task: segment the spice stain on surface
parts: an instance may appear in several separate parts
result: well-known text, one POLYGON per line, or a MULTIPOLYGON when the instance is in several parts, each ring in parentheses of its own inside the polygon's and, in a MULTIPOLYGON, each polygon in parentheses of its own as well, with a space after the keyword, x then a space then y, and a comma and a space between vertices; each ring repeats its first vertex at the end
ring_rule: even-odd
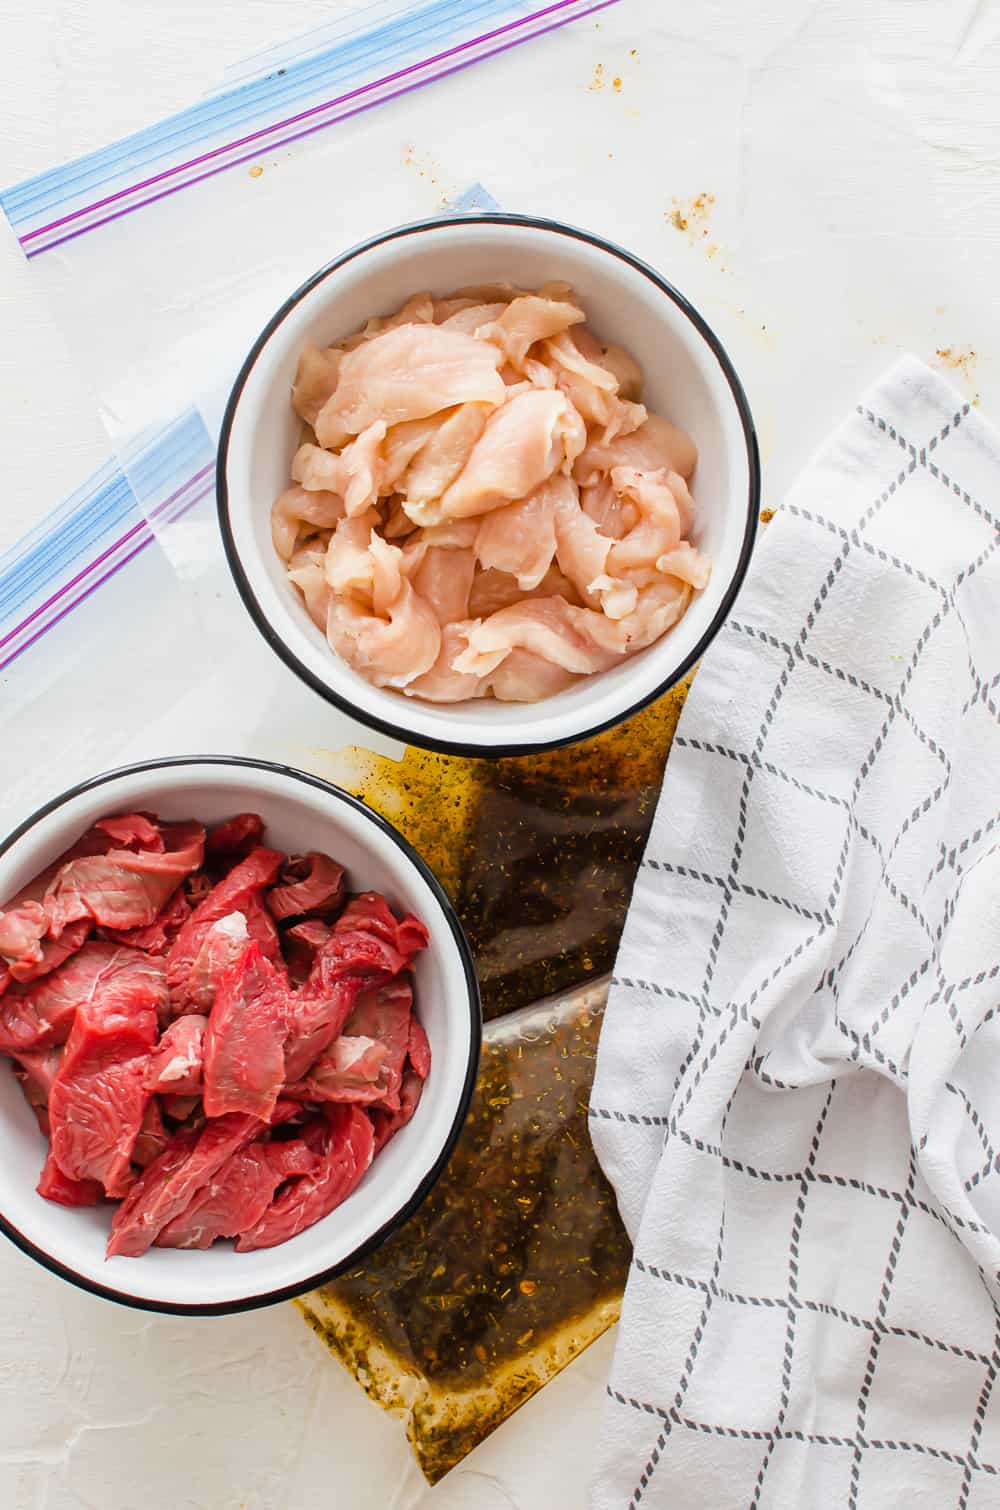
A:
POLYGON ((975 363, 978 355, 974 349, 948 346, 936 350, 935 355, 940 365, 960 372, 964 377, 968 378, 972 375, 970 370, 975 363))
POLYGON ((261 177, 264 171, 263 167, 256 165, 249 169, 249 176, 254 179, 257 179, 261 177))
POLYGON ((587 88, 592 92, 598 92, 604 88, 604 69, 603 64, 598 63, 595 68, 593 76, 587 88))

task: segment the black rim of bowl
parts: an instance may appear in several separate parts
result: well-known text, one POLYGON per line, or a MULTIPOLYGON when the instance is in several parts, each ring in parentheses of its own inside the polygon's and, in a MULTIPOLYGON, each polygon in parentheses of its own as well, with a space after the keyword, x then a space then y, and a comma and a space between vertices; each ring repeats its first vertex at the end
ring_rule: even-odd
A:
POLYGON ((245 1312, 295 1298, 325 1284, 367 1256, 398 1231, 421 1204, 444 1171, 464 1125, 477 1079, 482 1037, 482 1017, 479 990, 471 948, 451 901, 422 857, 393 826, 357 798, 321 778, 283 764, 247 757, 216 755, 190 755, 144 761, 111 770, 80 782, 40 807, 0 843, 0 856, 6 854, 35 824, 74 798, 121 778, 164 770, 216 766, 268 772, 298 781, 359 812, 390 838, 409 860, 432 891, 450 928, 465 973, 470 1021, 470 1051, 463 1089, 450 1130, 438 1157, 410 1197, 392 1217, 349 1256, 297 1283, 234 1300, 191 1304, 153 1300, 131 1294, 86 1277, 36 1245, 0 1211, 0 1230, 21 1250, 56 1275, 97 1296, 139 1310, 179 1315, 212 1316, 245 1312))
POLYGON ((236 587, 258 631, 281 660, 317 694, 355 720, 391 738, 437 752, 469 757, 496 758, 523 755, 571 746, 626 721, 674 687, 699 660, 724 623, 740 589, 751 559, 758 521, 761 483, 758 445, 749 402, 729 356, 713 330, 686 297, 644 261, 617 244, 588 231, 552 219, 499 212, 484 212, 435 217, 394 228, 359 243, 311 275, 278 309, 256 339, 235 380, 225 407, 218 449, 216 475, 219 519, 225 552, 236 587), (472 224, 493 224, 544 230, 587 243, 627 263, 650 281, 677 306, 704 339, 717 360, 733 396, 745 437, 749 478, 746 519, 738 564, 713 619, 691 652, 654 689, 623 710, 567 738, 483 745, 425 735, 359 708, 315 674, 290 649, 264 615, 240 559, 230 525, 227 466, 230 437, 240 397, 260 353, 275 332, 306 295, 341 268, 376 247, 404 237, 472 224))

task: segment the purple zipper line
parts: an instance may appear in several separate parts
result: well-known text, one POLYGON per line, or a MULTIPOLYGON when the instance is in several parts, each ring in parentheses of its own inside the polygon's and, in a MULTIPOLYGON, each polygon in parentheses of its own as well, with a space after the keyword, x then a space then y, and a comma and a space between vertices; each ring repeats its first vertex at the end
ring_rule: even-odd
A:
POLYGON ((185 482, 183 486, 156 508, 148 517, 138 522, 121 537, 110 545, 96 558, 78 572, 76 576, 62 586, 0 640, 0 650, 49 608, 117 550, 149 525, 149 521, 153 519, 171 504, 175 502, 213 467, 215 463, 209 463, 185 482))
POLYGON ((52 230, 136 192, 232 150, 263 138, 289 125, 293 125, 322 111, 350 101, 359 96, 405 77, 417 70, 447 59, 480 44, 575 4, 578 0, 558 0, 554 4, 449 49, 368 84, 227 144, 211 150, 57 219, 21 237, 22 245, 52 230))
MULTIPOLYGON (((102 206, 215 156, 275 131, 398 79, 507 31, 562 8, 574 0, 559 0, 559 4, 465 44, 459 46, 352 92, 208 153, 116 194, 19 238, 22 248, 31 239, 102 206)), ((486 59, 497 56, 526 41, 532 40, 616 4, 620 0, 600 0, 586 9, 558 19, 523 36, 515 37, 472 58, 465 59, 427 78, 414 81, 377 99, 369 99, 337 115, 283 137, 275 145, 286 145, 389 101, 398 99, 415 90, 457 73, 486 59)), ((137 210, 250 160, 259 154, 254 149, 134 203, 26 252, 28 260, 137 210)))
MULTIPOLYGON (((47 633, 75 608, 126 565, 155 539, 155 535, 150 531, 126 556, 112 566, 70 603, 66 604, 57 615, 36 630, 34 634, 0 663, 0 671, 5 669, 31 646, 47 633)), ((174 522, 211 492, 211 487, 207 487, 189 501, 171 517, 170 523, 174 522)), ((118 543, 120 545, 138 530, 144 528, 141 523, 118 543)), ((31 621, 26 619, 25 625, 31 621)))

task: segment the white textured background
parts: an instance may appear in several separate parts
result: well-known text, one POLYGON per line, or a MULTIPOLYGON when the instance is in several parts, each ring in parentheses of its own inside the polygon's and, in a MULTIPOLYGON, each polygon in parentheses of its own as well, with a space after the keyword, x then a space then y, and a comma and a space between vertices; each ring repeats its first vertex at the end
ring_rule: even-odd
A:
MULTIPOLYGON (((706 313, 742 371, 758 423, 771 505, 859 390, 903 348, 941 367, 994 417, 1000 415, 1000 0, 698 0, 625 0, 620 8, 377 112, 378 144, 398 147, 398 179, 419 214, 477 175, 509 207, 544 211, 532 187, 532 156, 566 166, 558 212, 570 219, 576 183, 590 224, 628 243, 630 206, 642 205, 643 247, 706 313), (474 122, 485 169, 473 163, 461 121, 474 122), (700 193, 715 195, 700 218, 686 211, 700 193), (587 121, 587 155, 575 148, 575 125, 587 121), (670 223, 675 199, 689 222, 685 231, 670 223), (515 117, 517 149, 504 150, 515 117)), ((439 1510, 570 1510, 584 1503, 588 1462, 609 1354, 606 1338, 431 1493, 424 1491, 395 1424, 366 1402, 288 1306, 231 1320, 184 1321, 128 1313, 68 1289, 7 1246, 0 1250, 0 1505, 17 1510, 407 1510, 425 1502, 439 1510)), ((0 100, 0 178, 9 183, 139 126, 214 86, 227 63, 332 14, 327 0, 34 0, 0 0, 0 46, 6 64, 0 100)), ((90 396, 11 237, 0 237, 0 549, 104 459, 108 448, 90 396)), ((398 220, 388 180, 385 223, 398 220)))

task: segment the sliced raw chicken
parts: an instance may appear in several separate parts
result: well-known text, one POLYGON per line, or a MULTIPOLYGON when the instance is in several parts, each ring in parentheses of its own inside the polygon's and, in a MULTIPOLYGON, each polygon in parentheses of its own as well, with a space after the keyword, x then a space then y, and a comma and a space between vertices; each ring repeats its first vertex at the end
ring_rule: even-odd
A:
MULTIPOLYGON (((375 585, 375 602, 381 596, 380 608, 370 611, 361 603, 345 596, 331 600, 327 625, 327 640, 350 666, 378 686, 403 688, 433 666, 440 648, 441 632, 437 615, 396 568, 398 587, 391 599, 375 585)), ((373 535, 369 552, 374 558, 396 549, 373 535)), ((386 563, 385 578, 392 576, 386 563)))
POLYGON ((469 599, 470 618, 483 619, 502 608, 536 597, 563 596, 567 602, 579 603, 580 599, 574 586, 554 563, 549 569, 536 589, 527 594, 519 588, 516 577, 492 568, 479 571, 473 581, 469 599))
POLYGON ((582 488, 590 486, 616 466, 630 466, 643 471, 654 471, 663 468, 677 473, 687 480, 693 473, 697 458, 697 451, 690 437, 661 417, 651 414, 643 424, 631 434, 620 435, 608 445, 591 441, 573 466, 573 475, 582 488))
POLYGON ((561 597, 528 600, 501 610, 465 633, 467 648, 455 661, 456 669, 490 676, 512 649, 526 649, 568 671, 583 675, 607 669, 620 657, 620 653, 600 646, 589 633, 590 619, 603 619, 603 615, 568 605, 561 597))
POLYGON ((271 530, 274 547, 284 561, 291 560, 304 525, 316 529, 332 529, 345 514, 345 505, 340 493, 326 490, 309 490, 297 484, 283 491, 272 507, 271 530))
POLYGON ((711 564, 710 559, 700 553, 687 541, 682 541, 673 549, 658 558, 656 562, 656 569, 666 575, 678 577, 699 591, 707 586, 711 576, 711 564))
POLYGON ((444 329, 455 330, 473 336, 482 328, 497 320, 505 311, 507 307, 506 303, 500 302, 485 303, 462 300, 452 301, 462 306, 443 317, 436 320, 444 329))
POLYGON ((412 461, 400 486, 404 496, 403 507, 414 518, 413 507, 427 504, 441 496, 462 471, 485 428, 491 409, 488 404, 468 403, 461 406, 443 420, 412 461))
POLYGON ((463 620, 442 624, 440 650, 434 665, 404 689, 407 696, 418 696, 435 703, 450 703, 468 700, 485 694, 486 689, 481 676, 457 672, 453 668, 453 660, 465 647, 464 629, 469 626, 463 620))
POLYGON ((308 342, 300 356, 292 391, 292 405, 298 415, 310 426, 314 426, 319 412, 336 389, 343 352, 335 348, 321 348, 308 342))
POLYGON ((575 499, 575 487, 567 478, 561 477, 544 484, 528 497, 494 510, 483 518, 476 537, 476 555, 483 568, 493 568, 516 577, 519 590, 530 591, 540 585, 550 567, 556 552, 555 510, 557 498, 563 485, 572 490, 575 499))
POLYGON ((573 304, 529 294, 513 299, 494 322, 479 331, 482 340, 496 343, 505 360, 517 370, 521 370, 529 350, 537 342, 551 338, 586 319, 584 312, 573 304))
POLYGON ((326 1109, 325 1125, 315 1151, 320 1155, 320 1166, 315 1172, 289 1181, 257 1223, 239 1236, 236 1244, 237 1252, 247 1252, 276 1245, 308 1228, 342 1203, 359 1182, 371 1163, 374 1153, 374 1136, 372 1124, 365 1112, 356 1106, 332 1105, 326 1109))
POLYGON ((564 431, 570 420, 570 404, 560 392, 532 390, 517 395, 491 416, 463 471, 437 502, 422 508, 407 504, 407 512, 423 524, 433 524, 446 517, 461 518, 482 515, 495 507, 531 495, 565 460, 564 431))
POLYGON ((498 373, 500 354, 492 344, 433 324, 404 324, 377 336, 343 357, 337 389, 318 416, 315 428, 321 446, 336 448, 378 420, 390 426, 436 414, 443 409, 469 401, 496 405, 503 401, 504 387, 498 373))
POLYGON ((556 664, 526 650, 516 649, 510 652, 487 680, 488 687, 497 700, 508 702, 532 702, 557 694, 575 683, 576 675, 556 664))

